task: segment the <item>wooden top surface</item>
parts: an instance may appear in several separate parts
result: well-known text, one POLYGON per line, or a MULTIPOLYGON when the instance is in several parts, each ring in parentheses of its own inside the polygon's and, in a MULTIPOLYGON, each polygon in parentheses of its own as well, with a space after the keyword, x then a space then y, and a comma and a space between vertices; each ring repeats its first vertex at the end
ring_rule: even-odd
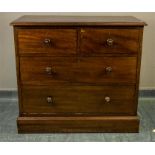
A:
POLYGON ((28 16, 23 16, 12 22, 11 25, 18 26, 59 26, 57 25, 66 26, 94 26, 92 25, 99 26, 145 26, 146 24, 146 23, 134 17, 130 16, 42 16, 26 15, 28 16))

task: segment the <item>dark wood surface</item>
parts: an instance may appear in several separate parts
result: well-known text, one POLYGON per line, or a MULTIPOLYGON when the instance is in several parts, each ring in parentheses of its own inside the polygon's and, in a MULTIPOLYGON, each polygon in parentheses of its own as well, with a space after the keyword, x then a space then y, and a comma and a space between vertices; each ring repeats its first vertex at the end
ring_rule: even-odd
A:
POLYGON ((102 28, 98 29, 94 28, 69 29, 69 28, 64 29, 60 28, 50 29, 28 29, 24 28, 26 29, 18 29, 17 32, 19 48, 19 54, 22 55, 29 55, 38 54, 56 56, 67 56, 74 55, 78 54, 83 56, 101 56, 105 54, 119 54, 117 53, 126 54, 137 54, 139 47, 139 41, 140 29, 115 29, 117 28, 110 29, 106 29, 102 28), (113 40, 113 43, 110 47, 107 43, 108 38, 113 40), (45 39, 50 39, 50 43, 44 43, 45 39), (77 41, 77 34, 80 39, 80 40, 79 44, 77 41), (79 47, 79 54, 78 51, 75 50, 79 47))
POLYGON ((127 133, 134 132, 138 132, 139 130, 139 120, 137 116, 108 116, 110 117, 105 116, 101 116, 99 117, 19 117, 17 121, 18 125, 18 132, 21 133, 41 133, 60 132, 71 132, 69 133, 77 132, 81 133, 82 132, 91 132, 89 133, 96 132, 112 132, 110 133, 119 132, 129 132, 127 133))
POLYGON ((110 29, 106 29, 102 28, 102 29, 89 28, 85 28, 81 30, 81 33, 80 38, 81 36, 80 43, 80 54, 86 56, 84 55, 91 56, 98 56, 102 55, 106 53, 110 53, 114 54, 118 53, 135 54, 138 52, 139 46, 139 37, 140 33, 139 29, 115 29, 117 28, 110 29), (113 40, 113 43, 110 47, 107 43, 108 38, 113 40))
POLYGON ((76 53, 76 52, 77 33, 75 29, 20 29, 18 30, 17 31, 18 35, 19 53, 20 54, 29 53, 33 53, 37 54, 38 53, 54 55, 60 56, 63 55, 75 55, 76 53), (45 42, 47 39, 51 41, 49 43, 45 43, 45 42))
POLYGON ((140 30, 139 45, 139 49, 137 57, 137 70, 136 85, 136 86, 135 100, 136 100, 135 106, 138 107, 139 92, 139 86, 140 80, 140 76, 141 62, 142 50, 143 36, 143 29, 140 30))
POLYGON ((46 132, 138 132, 139 123, 137 115, 138 95, 140 68, 142 45, 143 27, 145 23, 133 17, 74 17, 40 16, 24 16, 12 23, 14 30, 16 55, 17 77, 19 97, 19 107, 18 130, 21 133, 46 132), (107 97, 111 97, 109 102, 105 101, 107 97), (48 97, 53 100, 47 102, 48 97))
POLYGON ((93 85, 100 84, 104 85, 109 84, 117 84, 117 83, 121 84, 125 83, 130 84, 135 84, 136 80, 136 70, 137 58, 135 57, 77 57, 25 57, 21 57, 20 60, 20 68, 21 82, 22 84, 41 85, 46 85, 61 84, 65 83, 69 84, 74 83, 88 84, 86 85, 95 84, 93 85), (51 74, 47 74, 46 69, 47 67, 51 67, 51 74), (112 71, 108 72, 106 68, 111 67, 112 71))
POLYGON ((103 115, 105 114, 110 115, 118 115, 116 114, 125 115, 133 115, 135 114, 134 103, 135 105, 134 98, 135 90, 134 86, 99 86, 50 86, 42 87, 44 86, 40 87, 23 87, 22 90, 22 98, 23 112, 26 113, 31 113, 58 114, 56 115, 64 114, 68 115, 70 114, 74 115, 75 114, 87 114, 92 115, 90 114, 103 115), (47 97, 52 97, 52 102, 50 103, 47 102, 47 97), (110 97, 110 101, 108 103, 105 99, 106 97, 110 97))
POLYGON ((89 26, 93 25, 98 26, 142 26, 146 25, 146 23, 134 17, 130 16, 40 16, 30 15, 26 15, 12 22, 11 25, 18 26, 43 26, 47 25, 56 26, 89 26))

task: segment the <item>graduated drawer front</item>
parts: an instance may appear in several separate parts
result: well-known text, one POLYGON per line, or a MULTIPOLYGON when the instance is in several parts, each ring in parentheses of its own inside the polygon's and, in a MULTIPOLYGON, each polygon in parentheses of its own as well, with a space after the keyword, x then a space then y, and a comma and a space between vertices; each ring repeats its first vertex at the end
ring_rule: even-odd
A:
POLYGON ((115 29, 117 28, 112 29, 94 28, 83 28, 85 29, 81 29, 80 51, 81 56, 82 55, 95 56, 106 54, 124 53, 125 54, 137 54, 139 50, 139 39, 140 31, 137 29, 115 29))
POLYGON ((88 57, 84 58, 68 57, 21 57, 20 60, 20 74, 21 82, 22 84, 43 85, 47 85, 56 83, 60 84, 61 83, 70 83, 68 84, 75 83, 95 84, 118 83, 133 83, 133 85, 136 81, 136 70, 137 58, 135 57, 88 57))
POLYGON ((48 29, 39 29, 35 28, 37 29, 18 29, 17 32, 17 37, 19 53, 21 55, 25 55, 42 54, 62 56, 67 55, 75 55, 76 53, 76 51, 77 33, 75 29, 56 29, 52 28, 48 29))
POLYGON ((60 86, 54 87, 56 86, 51 86, 49 87, 23 87, 22 92, 22 112, 32 114, 87 114, 96 114, 98 115, 103 114, 107 115, 124 114, 132 115, 135 114, 134 96, 135 92, 135 87, 133 86, 121 86, 117 87, 105 86, 104 87, 100 86, 60 86))

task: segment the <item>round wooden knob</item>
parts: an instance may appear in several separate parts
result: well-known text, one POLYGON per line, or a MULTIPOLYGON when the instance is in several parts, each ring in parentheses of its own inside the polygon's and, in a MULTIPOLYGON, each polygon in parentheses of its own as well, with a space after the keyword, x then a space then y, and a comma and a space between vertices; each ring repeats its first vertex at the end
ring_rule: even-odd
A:
POLYGON ((53 98, 50 96, 49 95, 46 99, 48 104, 49 102, 50 104, 53 103, 53 98))
POLYGON ((113 67, 109 66, 105 68, 106 72, 110 73, 111 71, 112 73, 112 68, 113 67))
POLYGON ((109 96, 106 96, 105 99, 106 102, 109 103, 111 99, 110 98, 109 96))
POLYGON ((45 38, 44 41, 45 44, 47 45, 51 44, 51 39, 47 38, 45 38))
POLYGON ((110 38, 108 39, 107 40, 107 44, 108 46, 112 46, 114 42, 114 40, 110 38))
POLYGON ((51 75, 52 73, 52 68, 50 67, 46 67, 45 70, 47 74, 51 75))

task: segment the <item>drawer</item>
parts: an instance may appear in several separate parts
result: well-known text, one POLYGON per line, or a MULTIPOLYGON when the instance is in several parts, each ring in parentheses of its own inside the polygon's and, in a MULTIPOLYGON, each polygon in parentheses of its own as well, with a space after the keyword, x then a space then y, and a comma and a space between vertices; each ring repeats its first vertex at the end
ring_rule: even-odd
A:
POLYGON ((79 58, 73 57, 21 57, 20 60, 20 73, 21 83, 23 84, 44 85, 48 85, 56 83, 60 84, 61 83, 79 83, 94 84, 117 83, 130 83, 134 84, 136 81, 136 70, 137 58, 135 57, 83 57, 79 58))
POLYGON ((74 55, 76 54, 76 50, 77 32, 75 29, 54 29, 50 28, 52 29, 17 29, 17 34, 19 54, 21 55, 25 54, 42 54, 63 56, 68 55, 74 55))
POLYGON ((140 31, 137 29, 111 29, 85 28, 86 29, 81 29, 81 33, 80 52, 81 55, 92 55, 97 56, 95 55, 112 54, 116 54, 120 53, 129 54, 137 54, 137 53, 139 49, 139 37, 140 31))
POLYGON ((134 86, 118 86, 120 87, 115 86, 111 87, 107 86, 101 87, 103 86, 60 86, 54 87, 56 86, 45 87, 41 86, 43 87, 23 87, 22 92, 22 106, 23 110, 21 110, 25 113, 38 114, 73 114, 94 114, 98 115, 102 114, 109 115, 122 114, 126 114, 130 115, 135 114, 135 104, 134 100, 135 88, 134 86))

